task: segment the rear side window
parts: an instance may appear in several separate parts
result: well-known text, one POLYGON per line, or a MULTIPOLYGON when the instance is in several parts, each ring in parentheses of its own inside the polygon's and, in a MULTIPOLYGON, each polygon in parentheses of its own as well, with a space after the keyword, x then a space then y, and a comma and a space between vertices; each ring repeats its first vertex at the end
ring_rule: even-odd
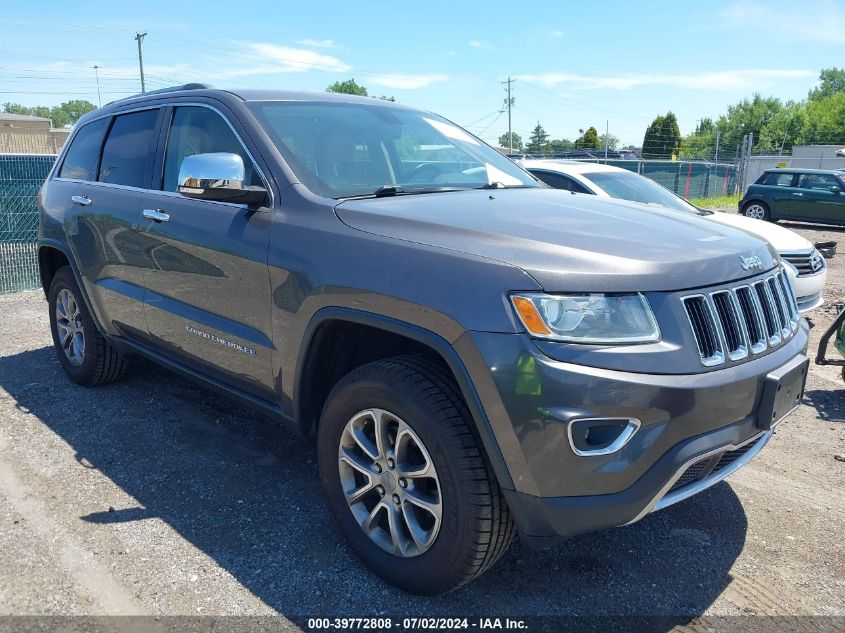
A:
POLYGON ((788 187, 791 186, 795 175, 791 173, 785 173, 771 172, 764 175, 764 177, 760 179, 759 184, 774 186, 788 187))
POLYGON ((98 180, 102 182, 144 188, 147 182, 146 177, 153 158, 156 123, 159 112, 156 108, 117 116, 114 121, 104 146, 98 180))
POLYGON ((162 190, 174 192, 178 189, 178 171, 184 158, 197 154, 222 152, 238 154, 242 159, 245 167, 245 185, 264 186, 252 162, 235 134, 224 119, 214 111, 204 107, 185 106, 175 108, 166 149, 162 190))
POLYGON ((110 120, 109 116, 92 122, 81 127, 74 137, 66 155, 58 175, 63 178, 91 181, 95 179, 98 160, 103 137, 110 120))

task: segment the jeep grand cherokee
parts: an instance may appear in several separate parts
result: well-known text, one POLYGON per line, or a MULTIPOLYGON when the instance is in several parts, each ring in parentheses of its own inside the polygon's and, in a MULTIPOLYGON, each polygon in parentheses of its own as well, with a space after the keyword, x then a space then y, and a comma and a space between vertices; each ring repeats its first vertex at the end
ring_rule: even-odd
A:
POLYGON ((545 547, 564 537, 632 522, 715 484, 757 454, 801 397, 807 369, 807 333, 776 252, 750 234, 693 217, 676 217, 547 188, 478 139, 440 116, 391 103, 353 96, 273 91, 222 91, 194 84, 120 100, 81 118, 40 193, 39 264, 57 356, 70 378, 86 387, 120 379, 132 356, 143 356, 251 404, 314 440, 326 499, 344 536, 366 565, 409 592, 433 593, 458 587, 492 567, 518 532, 529 545, 545 547))

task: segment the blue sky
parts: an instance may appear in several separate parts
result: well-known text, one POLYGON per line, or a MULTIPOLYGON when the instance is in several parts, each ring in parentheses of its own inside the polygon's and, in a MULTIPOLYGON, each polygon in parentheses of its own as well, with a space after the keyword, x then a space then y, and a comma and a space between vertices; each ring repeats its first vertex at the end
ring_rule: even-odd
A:
POLYGON ((820 68, 845 64, 845 0, 820 0, 801 4, 779 0, 688 2, 629 1, 583 2, 395 2, 219 2, 64 2, 45 0, 8 7, 0 24, 0 101, 53 105, 74 97, 98 102, 93 65, 98 64, 103 103, 139 91, 135 31, 148 31, 143 47, 148 89, 198 80, 222 87, 271 87, 321 90, 334 81, 353 77, 373 94, 394 95, 399 102, 438 112, 492 142, 507 129, 507 116, 499 114, 505 98, 503 79, 515 76, 513 128, 525 138, 538 119, 553 137, 576 138, 580 129, 593 125, 602 133, 608 120, 611 132, 625 143, 640 144, 646 126, 658 114, 673 109, 684 133, 691 131, 702 116, 718 116, 728 105, 756 91, 786 99, 801 99, 816 82, 820 68))

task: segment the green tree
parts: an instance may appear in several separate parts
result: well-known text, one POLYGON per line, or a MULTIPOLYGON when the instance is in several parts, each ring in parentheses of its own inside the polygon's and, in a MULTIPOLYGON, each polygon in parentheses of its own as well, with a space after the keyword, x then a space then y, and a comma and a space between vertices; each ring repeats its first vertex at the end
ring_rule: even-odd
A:
POLYGON ((841 69, 836 66, 831 68, 823 69, 820 73, 818 86, 810 90, 808 97, 809 101, 817 101, 836 94, 845 92, 845 69, 841 69))
POLYGON ((53 127, 60 128, 58 127, 72 126, 85 114, 96 109, 94 104, 86 100, 72 100, 50 109, 50 116, 53 127))
POLYGON ((364 86, 360 85, 352 78, 345 81, 337 81, 331 84, 326 88, 326 92, 340 93, 361 96, 368 96, 368 91, 364 86))
POLYGON ((603 149, 606 145, 610 149, 615 149, 620 142, 619 138, 612 134, 602 134, 599 138, 599 149, 603 149))
POLYGON ((664 115, 657 116, 647 129, 644 138, 642 152, 642 157, 648 159, 670 159, 674 155, 679 155, 682 138, 676 116, 671 111, 664 115))
POLYGON ((547 150, 549 136, 548 135, 538 120, 537 124, 533 130, 526 147, 526 150, 531 153, 545 153, 547 150))
POLYGON ((596 128, 590 126, 575 142, 575 147, 579 149, 597 149, 602 146, 596 128))
POLYGON ((763 126, 760 131, 759 136, 755 141, 755 146, 770 152, 780 152, 781 146, 786 151, 790 151, 794 144, 802 142, 803 131, 807 122, 807 108, 804 103, 788 102, 781 110, 773 115, 763 126))
MULTIPOLYGON (((515 132, 512 132, 512 146, 514 150, 522 150, 523 144, 521 136, 515 132)), ((505 133, 500 136, 498 140, 499 146, 503 148, 509 148, 508 135, 509 134, 505 133)))
POLYGON ((818 144, 845 144, 845 92, 839 92, 828 97, 812 101, 806 106, 805 117, 800 136, 803 142, 818 144))
POLYGON ((548 142, 547 150, 551 153, 573 150, 575 146, 574 142, 568 139, 553 139, 548 142))
POLYGON ((664 120, 664 115, 658 115, 647 128, 644 137, 641 154, 644 159, 652 159, 663 158, 661 142, 661 131, 664 120))

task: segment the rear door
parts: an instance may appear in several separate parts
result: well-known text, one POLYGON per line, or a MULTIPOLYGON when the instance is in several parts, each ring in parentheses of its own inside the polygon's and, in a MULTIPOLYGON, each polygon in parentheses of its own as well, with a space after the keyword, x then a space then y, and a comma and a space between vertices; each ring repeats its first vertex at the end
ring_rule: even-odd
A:
POLYGON ((146 338, 146 325, 143 305, 145 256, 145 237, 139 232, 140 206, 151 177, 161 113, 160 108, 154 107, 105 118, 91 123, 106 126, 105 140, 101 149, 95 177, 81 181, 76 191, 76 203, 80 208, 75 218, 70 243, 83 275, 87 280, 89 293, 103 325, 110 331, 137 338, 146 338))
POLYGON ((845 222, 845 197, 842 192, 842 184, 837 177, 831 174, 800 174, 795 195, 793 216, 800 219, 816 220, 824 222, 841 223, 845 222), (834 193, 833 187, 840 188, 839 192, 834 193))
POLYGON ((271 305, 272 301, 267 256, 273 214, 269 192, 266 207, 255 209, 236 204, 186 198, 177 192, 177 178, 181 161, 187 156, 200 153, 227 152, 239 154, 245 163, 247 183, 270 188, 238 133, 220 111, 203 105, 177 105, 169 109, 161 143, 163 148, 157 161, 155 184, 144 200, 143 207, 168 215, 167 221, 142 220, 142 226, 148 239, 147 267, 145 271, 146 314, 151 344, 164 355, 259 397, 273 398, 271 305))

